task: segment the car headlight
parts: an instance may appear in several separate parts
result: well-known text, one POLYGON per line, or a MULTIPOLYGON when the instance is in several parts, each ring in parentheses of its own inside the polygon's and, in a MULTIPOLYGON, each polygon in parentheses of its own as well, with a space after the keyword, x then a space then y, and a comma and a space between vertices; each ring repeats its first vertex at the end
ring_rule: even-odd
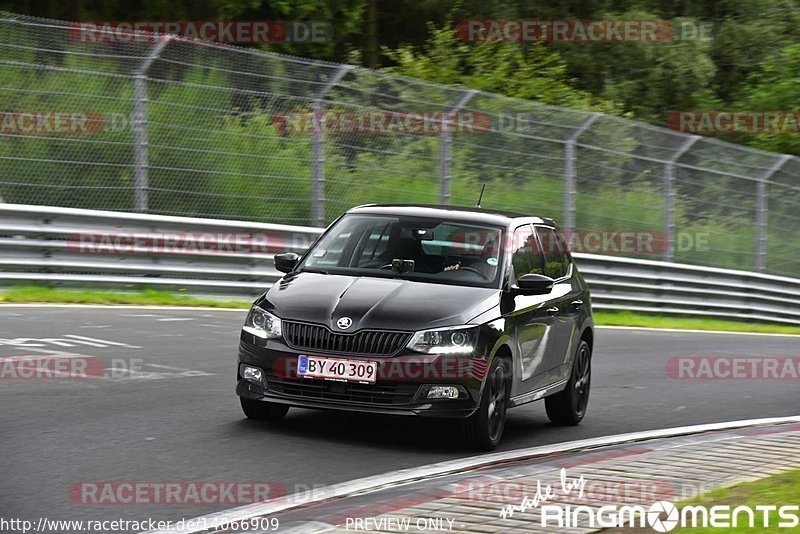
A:
POLYGON ((459 326, 440 329, 434 329, 415 332, 407 347, 412 350, 430 354, 468 354, 474 352, 477 336, 478 326, 459 326))
POLYGON ((243 330, 256 336, 265 339, 275 339, 281 337, 281 319, 259 307, 254 305, 250 310, 246 318, 243 330))

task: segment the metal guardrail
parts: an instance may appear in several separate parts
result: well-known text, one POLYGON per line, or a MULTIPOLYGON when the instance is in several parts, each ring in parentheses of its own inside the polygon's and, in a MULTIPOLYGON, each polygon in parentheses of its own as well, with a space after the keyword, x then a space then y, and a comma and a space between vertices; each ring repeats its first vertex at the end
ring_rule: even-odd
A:
MULTIPOLYGON (((323 230, 317 228, 212 219, 177 217, 0 203, 0 285, 42 284, 65 287, 132 289, 145 287, 238 297, 257 296, 282 276, 272 265, 273 253, 282 250, 304 251, 323 230)), ((700 316, 718 318, 800 324, 800 279, 674 263, 600 255, 575 253, 576 262, 592 288, 593 305, 596 310, 624 310, 700 316)))
POLYGON ((112 26, 103 28, 0 12, 0 163, 13 170, 0 177, 0 194, 7 202, 29 204, 321 226, 346 209, 367 202, 473 204, 482 184, 487 186, 482 202, 485 207, 555 214, 565 231, 658 232, 664 245, 648 259, 748 270, 793 277, 800 271, 800 159, 613 116, 404 77, 389 72, 311 60, 181 37, 121 39, 112 26), (703 236, 705 247, 681 247, 683 239, 703 236))
POLYGON ((234 296, 256 296, 281 276, 271 263, 276 248, 303 251, 323 230, 315 228, 211 219, 162 216, 91 210, 10 204, 0 204, 0 284, 44 284, 65 287, 85 287, 127 289, 152 288, 234 296), (228 251, 223 240, 229 236, 262 237, 257 245, 237 246, 234 242, 228 251), (186 235, 199 239, 208 236, 204 246, 186 246, 186 235), (157 246, 144 245, 133 251, 134 238, 149 244, 154 237, 162 238, 157 246), (163 243, 170 236, 183 240, 182 247, 163 243), (97 237, 91 244, 86 238, 97 237), (130 243, 132 251, 123 250, 130 243))
POLYGON ((670 315, 676 314, 726 319, 800 324, 800 279, 760 274, 750 272, 611 256, 573 253, 580 270, 591 286, 593 307, 598 310, 648 312, 670 315))

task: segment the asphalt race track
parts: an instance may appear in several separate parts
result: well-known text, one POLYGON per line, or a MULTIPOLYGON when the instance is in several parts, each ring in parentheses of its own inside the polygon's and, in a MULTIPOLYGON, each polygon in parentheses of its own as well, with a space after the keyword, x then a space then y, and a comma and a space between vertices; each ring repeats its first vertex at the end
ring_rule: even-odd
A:
MULTIPOLYGON (((453 426, 424 420, 340 414, 293 409, 284 421, 271 427, 244 420, 233 391, 238 332, 246 311, 0 307, 0 357, 34 355, 91 356, 103 361, 106 375, 97 379, 0 380, 0 516, 28 519, 145 519, 178 520, 232 507, 218 504, 85 504, 69 490, 84 481, 113 482, 261 481, 273 483, 277 494, 475 454, 460 446, 453 426)), ((670 358, 686 356, 799 356, 800 337, 601 329, 596 336, 591 397, 587 419, 578 427, 560 428, 549 425, 542 402, 511 410, 500 451, 632 431, 752 418, 800 414, 799 380, 692 380, 671 378, 666 369, 670 358)))

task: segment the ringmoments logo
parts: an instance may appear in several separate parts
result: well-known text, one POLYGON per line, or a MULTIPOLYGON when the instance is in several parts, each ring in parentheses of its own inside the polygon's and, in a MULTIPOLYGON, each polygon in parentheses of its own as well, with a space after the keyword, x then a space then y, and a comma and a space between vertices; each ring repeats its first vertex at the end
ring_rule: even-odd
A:
POLYGON ((659 501, 648 506, 618 506, 612 505, 599 507, 547 505, 541 506, 541 527, 576 528, 650 528, 657 532, 669 532, 678 527, 685 528, 756 529, 794 529, 800 525, 800 519, 797 515, 800 505, 767 505, 747 506, 717 505, 713 506, 691 505, 679 509, 670 501, 659 501), (777 519, 772 515, 777 513, 777 519))
POLYGON ((648 505, 627 505, 611 504, 600 506, 561 504, 546 504, 552 501, 562 502, 582 499, 587 483, 586 477, 571 478, 567 476, 566 469, 562 469, 559 483, 553 484, 537 482, 535 491, 532 495, 524 494, 518 504, 509 504, 502 507, 499 515, 503 519, 540 507, 539 525, 544 528, 572 529, 649 528, 657 532, 669 532, 677 528, 762 528, 783 529, 797 528, 800 524, 800 505, 766 505, 748 506, 716 505, 712 506, 698 505, 687 505, 680 509, 670 501, 660 500, 648 505))
POLYGON ((561 528, 578 528, 587 524, 593 528, 640 528, 649 527, 658 532, 668 532, 672 530, 678 525, 680 518, 680 513, 676 506, 668 501, 658 501, 648 507, 636 505, 632 506, 625 506, 609 505, 598 508, 593 508, 586 506, 576 506, 544 505, 541 511, 541 526, 557 526, 561 528))

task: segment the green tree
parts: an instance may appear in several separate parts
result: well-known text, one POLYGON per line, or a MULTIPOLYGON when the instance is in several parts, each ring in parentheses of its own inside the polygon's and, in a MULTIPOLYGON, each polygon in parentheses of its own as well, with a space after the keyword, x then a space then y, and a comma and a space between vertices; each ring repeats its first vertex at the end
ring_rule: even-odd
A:
POLYGON ((456 31, 449 22, 441 29, 430 24, 430 36, 422 47, 407 45, 394 50, 385 49, 384 54, 397 65, 386 69, 392 72, 416 78, 541 102, 587 109, 613 110, 611 104, 595 98, 587 92, 576 89, 574 80, 566 74, 567 67, 560 54, 541 43, 535 43, 528 47, 521 47, 514 43, 494 42, 469 43, 459 39, 456 31))
MULTIPOLYGON (((766 111, 795 111, 800 110, 800 55, 800 45, 793 45, 785 48, 775 58, 768 60, 760 70, 750 76, 740 106, 749 110, 766 111)), ((782 133, 765 134, 744 138, 751 146, 772 151, 800 155, 800 136, 782 133)))

